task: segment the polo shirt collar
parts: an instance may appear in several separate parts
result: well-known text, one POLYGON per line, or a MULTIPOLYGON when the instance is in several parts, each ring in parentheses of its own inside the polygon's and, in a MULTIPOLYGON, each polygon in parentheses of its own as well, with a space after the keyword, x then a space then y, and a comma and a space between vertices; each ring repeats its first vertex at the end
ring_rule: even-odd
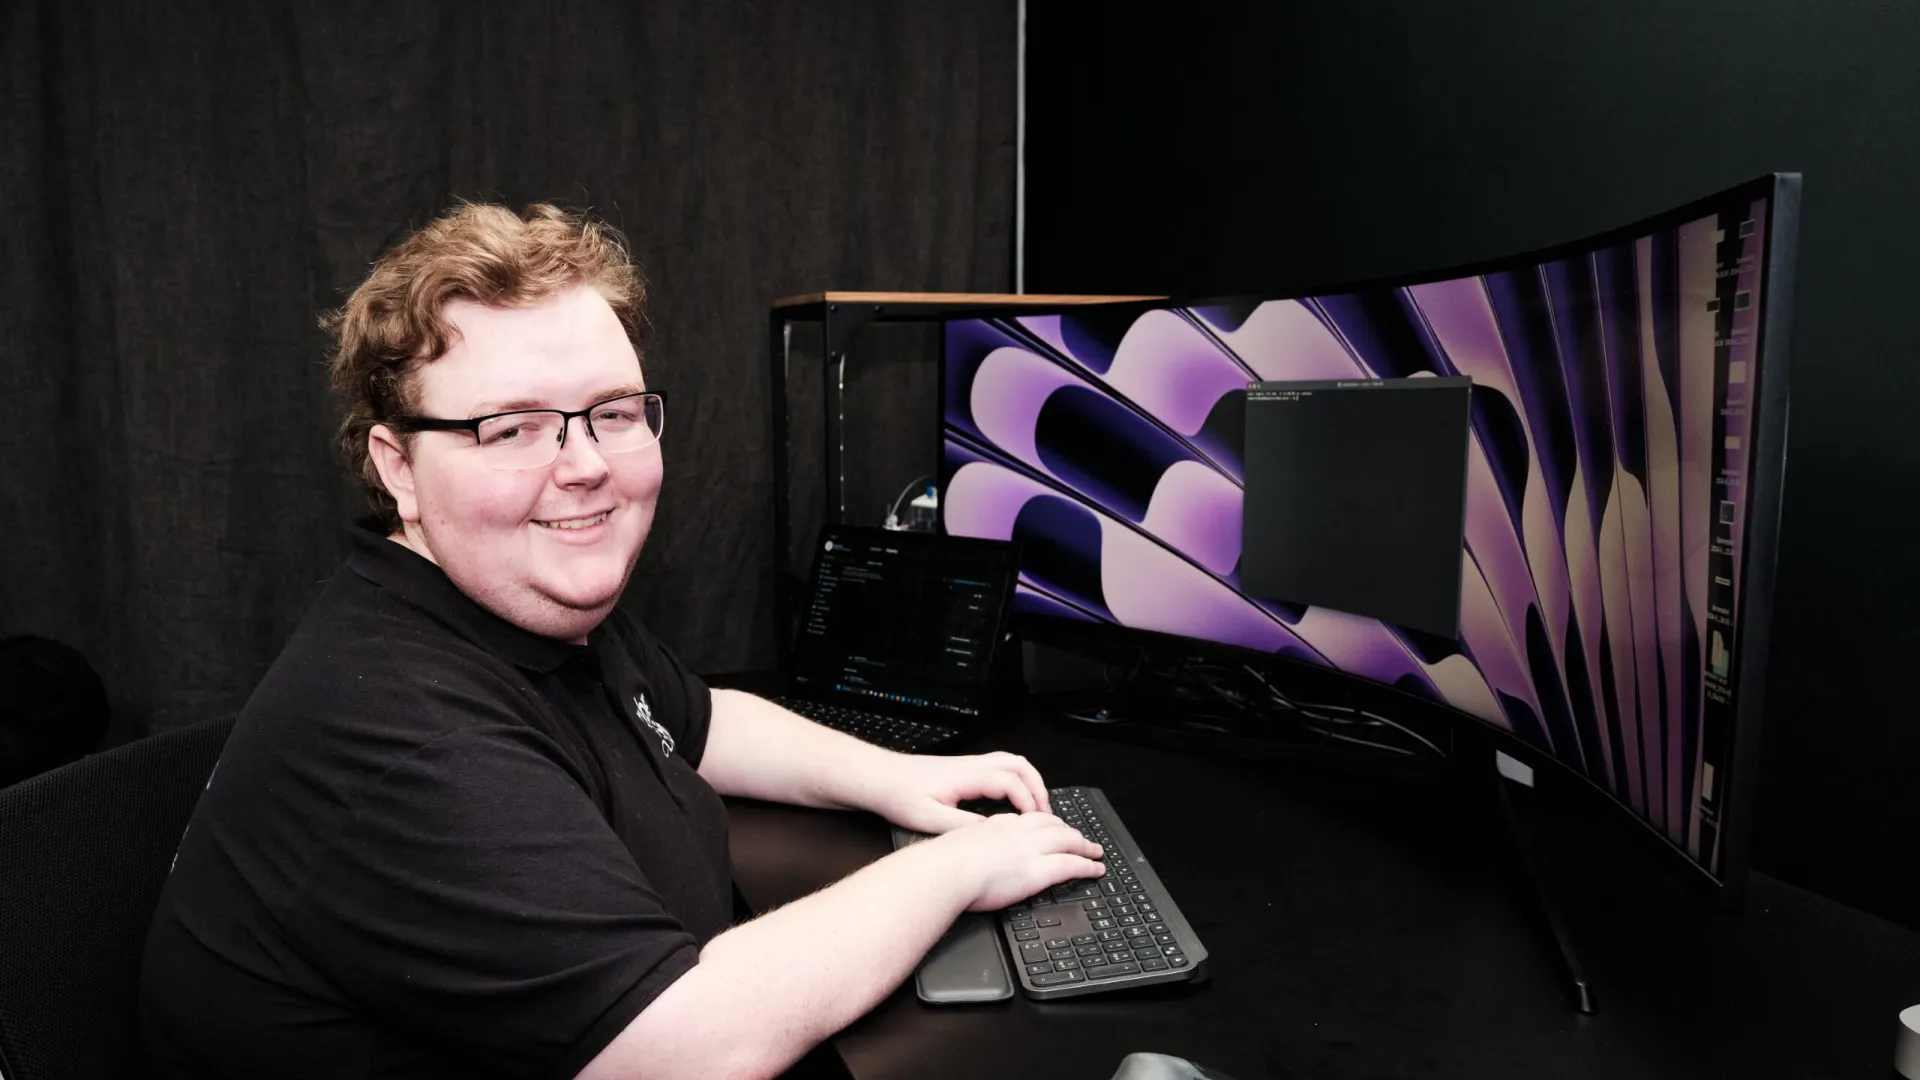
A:
POLYGON ((578 656, 592 656, 590 649, 530 632, 502 618, 475 602, 454 584, 440 567, 403 544, 392 541, 379 527, 376 518, 359 520, 349 529, 350 551, 346 567, 369 581, 448 624, 462 636, 521 668, 542 674, 551 673, 578 656))

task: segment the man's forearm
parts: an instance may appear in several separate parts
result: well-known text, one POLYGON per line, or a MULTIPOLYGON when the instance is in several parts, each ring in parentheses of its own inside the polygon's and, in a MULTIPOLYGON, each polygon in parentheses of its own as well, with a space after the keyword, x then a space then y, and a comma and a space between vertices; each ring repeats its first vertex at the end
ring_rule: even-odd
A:
POLYGON ((865 809, 863 780, 888 764, 894 753, 809 721, 763 699, 739 691, 713 690, 709 735, 698 772, 719 793, 815 807, 865 809))
POLYGON ((812 1047, 874 1007, 900 983, 971 899, 968 886, 958 880, 931 845, 917 845, 879 861, 828 888, 719 935, 702 950, 700 963, 655 999, 583 1074, 581 1080, 639 1077, 747 1078, 776 1075, 812 1047))

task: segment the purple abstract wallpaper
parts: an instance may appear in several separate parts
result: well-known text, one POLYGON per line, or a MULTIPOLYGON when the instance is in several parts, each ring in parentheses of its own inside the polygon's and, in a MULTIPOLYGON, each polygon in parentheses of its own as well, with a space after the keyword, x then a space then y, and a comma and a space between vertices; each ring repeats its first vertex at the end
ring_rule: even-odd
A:
POLYGON ((1020 541, 1023 551, 1018 610, 1236 646, 1338 669, 1445 704, 1527 740, 1609 792, 1711 872, 1716 869, 1721 769, 1731 747, 1730 651, 1736 638, 1750 405, 1757 354, 1767 202, 1746 198, 1687 223, 1567 258, 1472 277, 1310 298, 949 321, 945 331, 942 516, 948 533, 1020 541), (1253 599, 1239 590, 1244 392, 1249 381, 1443 376, 1474 380, 1460 632, 1452 641, 1332 610, 1253 599))

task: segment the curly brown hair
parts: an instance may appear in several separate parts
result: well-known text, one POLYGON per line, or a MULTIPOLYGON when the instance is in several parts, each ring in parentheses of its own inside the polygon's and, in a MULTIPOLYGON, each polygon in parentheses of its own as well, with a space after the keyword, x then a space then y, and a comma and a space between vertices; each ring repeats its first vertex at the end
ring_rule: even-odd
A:
POLYGON ((450 350, 456 333, 442 315, 448 302, 462 299, 503 308, 534 303, 574 286, 590 285, 604 297, 623 324, 638 354, 644 325, 645 283, 617 229, 583 212, 571 212, 541 202, 517 214, 501 205, 462 202, 397 245, 374 263, 369 274, 341 308, 323 315, 321 322, 336 344, 331 357, 331 383, 344 408, 337 441, 351 471, 360 478, 375 514, 389 532, 401 527, 396 505, 380 478, 368 449, 369 432, 378 423, 400 430, 397 422, 417 406, 415 373, 450 350))

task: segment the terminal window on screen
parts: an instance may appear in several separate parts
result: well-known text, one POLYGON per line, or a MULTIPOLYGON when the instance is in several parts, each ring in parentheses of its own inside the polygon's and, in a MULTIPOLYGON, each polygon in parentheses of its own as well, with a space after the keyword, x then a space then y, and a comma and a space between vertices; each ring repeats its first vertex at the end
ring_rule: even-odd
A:
POLYGON ((1466 378, 1406 379, 1257 383, 1247 393, 1245 432, 1245 488, 1241 582, 1248 594, 1275 601, 1341 610, 1452 639, 1459 628, 1471 380, 1466 378))

